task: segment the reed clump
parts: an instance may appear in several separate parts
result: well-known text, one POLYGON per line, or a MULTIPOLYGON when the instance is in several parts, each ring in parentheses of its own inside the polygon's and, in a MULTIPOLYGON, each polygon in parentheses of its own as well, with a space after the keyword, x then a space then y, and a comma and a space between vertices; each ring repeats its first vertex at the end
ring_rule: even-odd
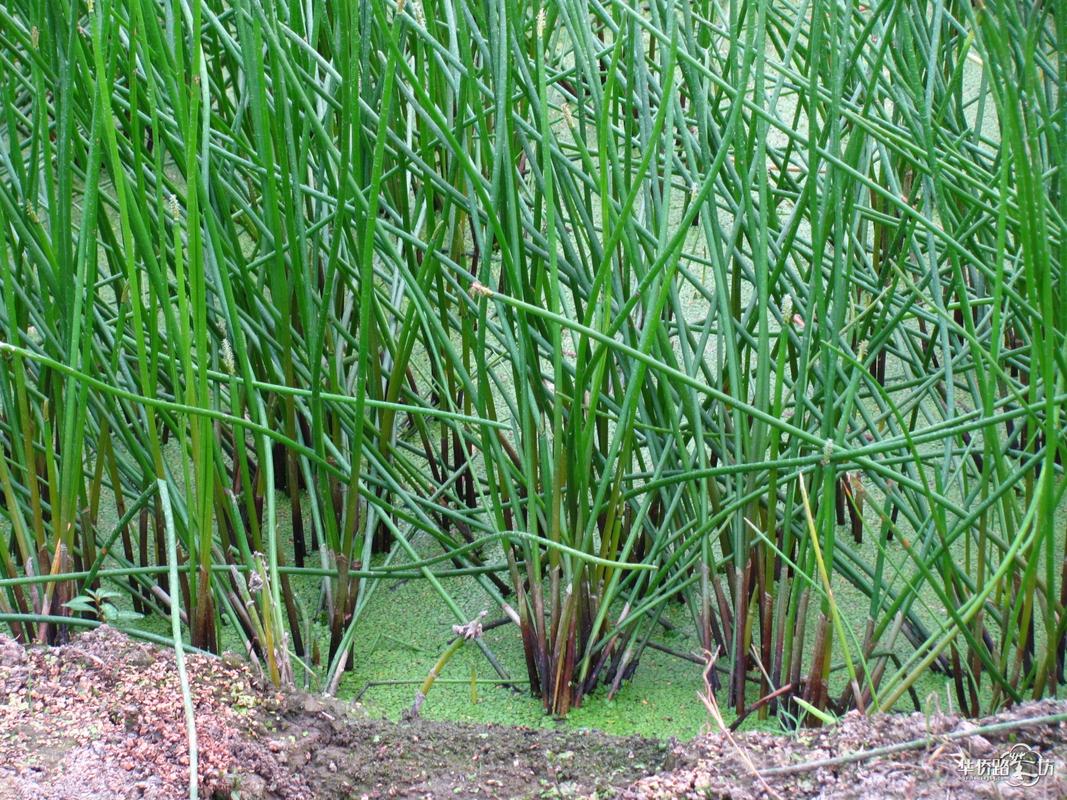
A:
MULTIPOLYGON (((466 575, 522 638, 530 688, 562 716, 600 686, 617 693, 661 630, 669 603, 686 607, 703 651, 721 654, 708 680, 733 712, 817 723, 822 713, 894 708, 931 669, 946 675, 965 714, 1061 691, 1067 642, 1064 489, 1067 207, 1067 22, 1049 2, 887 0, 871 3, 680 0, 521 3, 516 0, 261 4, 244 2, 42 4, 13 0, 0 9, 0 619, 23 641, 56 641, 73 627, 98 624, 99 608, 72 600, 116 591, 133 614, 170 616, 193 647, 216 651, 225 625, 275 680, 337 687, 375 588, 398 577, 428 581, 458 624, 470 618, 442 578, 466 575)), ((511 678, 482 638, 472 640, 503 680, 511 678)))

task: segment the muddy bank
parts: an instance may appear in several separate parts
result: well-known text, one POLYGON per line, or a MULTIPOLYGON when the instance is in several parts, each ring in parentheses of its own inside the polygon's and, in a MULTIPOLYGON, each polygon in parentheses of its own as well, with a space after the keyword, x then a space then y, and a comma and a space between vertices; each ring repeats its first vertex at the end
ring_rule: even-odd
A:
POLYGON ((1047 700, 1022 705, 993 717, 971 722, 949 714, 899 714, 864 717, 853 711, 834 725, 786 736, 759 732, 709 735, 672 747, 666 771, 641 779, 622 793, 619 800, 699 799, 744 800, 751 798, 851 798, 867 800, 890 798, 1029 798, 1067 798, 1067 723, 1055 720, 1031 725, 1040 718, 1067 716, 1067 702, 1047 700))
MULTIPOLYGON (((422 721, 398 723, 365 718, 358 706, 301 694, 281 695, 260 685, 246 665, 230 660, 193 656, 186 658, 196 708, 201 796, 245 800, 304 800, 308 798, 473 798, 612 797, 624 786, 661 768, 668 748, 662 743, 636 737, 422 721)), ((0 800, 169 800, 186 797, 188 768, 185 723, 172 651, 143 644, 105 627, 77 637, 67 647, 26 649, 0 636, 0 800)))
MULTIPOLYGON (((691 742, 666 744, 638 737, 427 721, 396 723, 366 718, 359 706, 300 694, 278 694, 261 685, 246 664, 196 655, 187 659, 196 710, 201 797, 240 800, 311 800, 315 798, 623 798, 710 798, 1067 797, 1067 728, 1059 721, 1018 727, 1019 720, 1067 713, 1065 701, 1028 704, 976 724, 948 715, 895 715, 867 719, 852 714, 834 726, 789 737, 762 733, 701 736, 691 742), (1009 752, 1027 756, 997 781, 982 773, 1009 752), (975 733, 975 725, 1001 725, 999 729, 975 733), (1035 764, 1042 773, 1030 781, 1035 764)), ((109 628, 81 635, 62 648, 24 648, 0 635, 0 800, 176 800, 187 796, 188 757, 185 723, 172 651, 139 643, 109 628)))

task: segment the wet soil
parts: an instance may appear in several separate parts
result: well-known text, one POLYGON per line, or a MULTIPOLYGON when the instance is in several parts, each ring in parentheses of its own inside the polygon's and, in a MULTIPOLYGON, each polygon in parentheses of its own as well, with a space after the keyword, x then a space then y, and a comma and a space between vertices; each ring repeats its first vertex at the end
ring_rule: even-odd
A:
MULTIPOLYGON (((233 660, 193 655, 186 659, 195 704, 201 796, 242 800, 303 800, 313 798, 497 798, 614 797, 622 787, 662 767, 668 748, 664 743, 638 737, 417 720, 399 723, 365 718, 357 705, 297 693, 281 694, 263 688, 247 666, 233 660)), ((0 800, 169 800, 187 797, 188 764, 185 721, 173 652, 137 642, 106 626, 80 636, 64 647, 26 649, 0 635, 0 800)))
POLYGON ((857 800, 881 800, 891 798, 1020 798, 1067 798, 1067 722, 1032 723, 1046 717, 1067 717, 1067 702, 1050 700, 1020 705, 994 717, 972 722, 947 713, 863 716, 853 711, 835 724, 786 736, 760 732, 706 735, 672 748, 665 771, 642 779, 622 792, 619 800, 691 799, 744 800, 751 798, 853 798, 857 800))
MULTIPOLYGON (((315 798, 623 798, 716 798, 1067 797, 1067 732, 1062 721, 1017 725, 1035 717, 1067 713, 1067 703, 1050 701, 1020 706, 992 719, 974 724, 946 714, 846 717, 836 725, 791 736, 755 732, 735 735, 711 734, 683 743, 582 732, 418 720, 398 723, 367 718, 358 705, 297 693, 279 694, 262 685, 248 666, 231 658, 187 657, 196 713, 200 797, 239 800, 311 800, 315 798), (1022 745, 1039 754, 1045 774, 1033 783, 1015 771, 991 781, 962 769, 1022 745), (904 742, 909 747, 874 758, 867 751, 904 742), (1007 722, 1011 728, 976 734, 974 725, 1007 722)), ((173 652, 137 642, 106 626, 81 636, 61 648, 25 648, 0 635, 0 800, 176 800, 187 796, 188 754, 185 722, 173 652)))

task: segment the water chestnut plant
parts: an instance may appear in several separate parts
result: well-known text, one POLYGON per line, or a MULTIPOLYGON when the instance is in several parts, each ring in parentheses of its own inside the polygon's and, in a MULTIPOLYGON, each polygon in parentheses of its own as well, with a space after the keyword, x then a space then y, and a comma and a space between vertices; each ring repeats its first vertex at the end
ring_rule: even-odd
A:
POLYGON ((484 607, 521 641, 527 675, 512 675, 484 636, 470 638, 495 681, 526 686, 560 717, 595 692, 621 692, 651 646, 700 663, 717 653, 707 681, 726 709, 801 724, 916 702, 921 681, 938 674, 966 714, 1063 691, 1067 653, 1066 454, 1067 18, 1044 1, 728 0, 361 0, 265 4, 200 0, 42 4, 11 0, 0 15, 0 619, 18 639, 57 643, 75 627, 164 616, 191 647, 218 652, 230 635, 273 681, 333 690, 353 663, 363 614, 379 589, 398 579, 426 581, 444 612, 460 626, 484 607), (662 642, 680 608, 696 636, 690 653, 662 642), (477 588, 478 607, 467 607, 452 577, 477 588))

